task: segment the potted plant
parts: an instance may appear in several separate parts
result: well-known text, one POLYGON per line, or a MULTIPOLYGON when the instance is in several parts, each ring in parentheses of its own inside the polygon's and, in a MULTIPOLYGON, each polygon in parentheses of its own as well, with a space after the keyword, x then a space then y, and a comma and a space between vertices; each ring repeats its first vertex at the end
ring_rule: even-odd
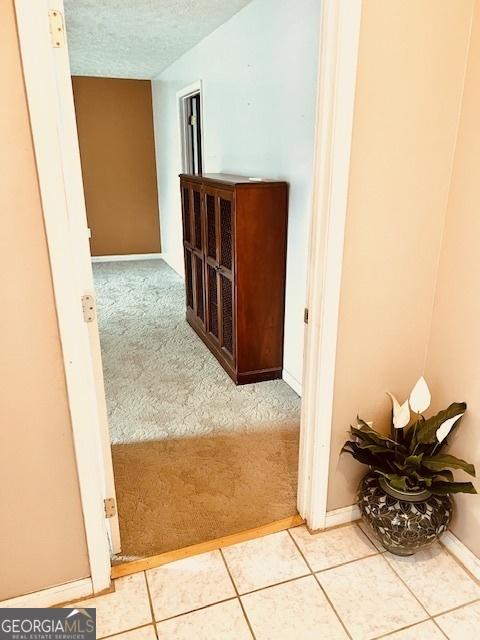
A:
POLYGON ((452 517, 453 505, 451 494, 460 492, 477 493, 471 482, 456 482, 451 469, 460 469, 475 477, 475 466, 443 451, 448 443, 448 437, 458 427, 466 409, 466 403, 453 403, 446 409, 428 418, 423 415, 430 405, 431 397, 427 384, 422 376, 417 382, 408 399, 401 405, 391 393, 392 407, 391 433, 387 436, 375 430, 372 424, 358 418, 356 427, 351 426, 352 439, 346 442, 342 450, 369 467, 369 471, 360 484, 358 492, 358 504, 364 521, 388 551, 398 555, 410 555, 434 542, 447 529, 452 517))

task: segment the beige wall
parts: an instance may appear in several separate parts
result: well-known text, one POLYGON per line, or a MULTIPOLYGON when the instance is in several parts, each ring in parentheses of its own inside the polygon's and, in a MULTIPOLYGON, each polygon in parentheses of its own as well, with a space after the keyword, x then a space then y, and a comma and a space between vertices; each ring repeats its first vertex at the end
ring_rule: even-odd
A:
POLYGON ((361 30, 348 208, 339 326, 328 508, 333 509, 352 504, 357 483, 365 469, 353 460, 338 456, 349 425, 358 413, 385 428, 390 406, 384 391, 390 390, 403 399, 412 385, 423 372, 430 327, 432 306, 459 114, 473 0, 416 0, 410 3, 403 0, 364 0, 361 30))
POLYGON ((0 399, 0 600, 87 576, 89 569, 73 447, 62 360, 44 227, 25 95, 12 0, 0 2, 0 62, 3 96, 0 106, 0 208, 2 223, 0 238, 1 324, 0 399))
POLYGON ((89 77, 72 77, 88 222, 92 232, 91 247, 92 255, 136 254, 160 252, 160 236, 151 86, 151 81, 89 77))
MULTIPOLYGON (((466 400, 468 412, 453 442, 452 453, 475 463, 480 474, 480 252, 479 248, 480 234, 480 1, 476 0, 472 27, 471 44, 451 184, 432 323, 431 338, 427 357, 426 374, 435 399, 443 404, 456 400, 466 400)), ((458 509, 453 524, 453 532, 480 558, 480 498, 467 495, 457 496, 458 509)), ((477 490, 480 491, 480 483, 476 481, 477 490)))

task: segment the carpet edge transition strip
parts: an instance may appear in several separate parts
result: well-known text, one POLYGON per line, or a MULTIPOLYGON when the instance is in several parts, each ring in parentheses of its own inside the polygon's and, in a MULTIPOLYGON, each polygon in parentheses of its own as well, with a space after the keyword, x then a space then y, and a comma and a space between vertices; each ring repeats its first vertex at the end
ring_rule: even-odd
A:
POLYGON ((292 516, 250 529, 186 547, 141 559, 126 562, 112 566, 111 577, 114 579, 142 571, 158 567, 171 562, 233 545, 237 543, 246 541, 261 537, 297 526, 304 524, 304 519, 298 514, 292 516))

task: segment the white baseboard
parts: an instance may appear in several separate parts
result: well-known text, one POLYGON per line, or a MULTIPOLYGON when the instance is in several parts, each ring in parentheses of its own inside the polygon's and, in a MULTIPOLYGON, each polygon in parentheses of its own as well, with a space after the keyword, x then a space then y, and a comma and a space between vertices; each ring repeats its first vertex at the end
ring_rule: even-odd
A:
POLYGON ((302 394, 302 384, 284 368, 282 371, 282 378, 301 398, 302 394))
POLYGON ((180 262, 174 254, 162 253, 162 258, 167 264, 169 266, 183 279, 185 278, 184 266, 183 257, 181 257, 180 262))
POLYGON ((117 255, 95 256, 91 257, 92 262, 111 262, 122 261, 145 260, 158 259, 163 257, 161 253, 147 253, 143 254, 133 254, 117 255))
POLYGON ((325 527, 328 528, 340 525, 345 524, 358 520, 361 516, 360 511, 357 505, 349 506, 326 512, 325 527))
POLYGON ((0 608, 27 608, 31 607, 35 608, 50 607, 59 604, 90 596, 93 594, 93 586, 90 578, 83 579, 67 583, 25 595, 6 600, 0 602, 0 608))
POLYGON ((476 579, 480 579, 480 559, 471 552, 451 531, 447 531, 441 538, 441 542, 447 549, 476 579))

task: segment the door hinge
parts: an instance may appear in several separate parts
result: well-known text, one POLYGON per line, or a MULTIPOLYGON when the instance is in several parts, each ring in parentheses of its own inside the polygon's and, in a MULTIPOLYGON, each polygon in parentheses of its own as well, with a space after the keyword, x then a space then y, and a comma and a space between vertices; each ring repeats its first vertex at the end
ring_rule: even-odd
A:
POLYGON ((49 20, 50 30, 52 45, 55 48, 59 48, 63 46, 65 41, 64 34, 64 25, 62 13, 57 10, 51 10, 48 12, 49 16, 49 20))
POLYGON ((189 125, 193 126, 197 124, 197 119, 196 115, 191 115, 189 118, 189 125))
POLYGON ((115 499, 113 498, 107 498, 105 499, 104 500, 104 505, 105 515, 106 519, 114 517, 116 514, 116 506, 115 499))
POLYGON ((309 312, 308 308, 305 308, 304 311, 304 323, 307 324, 308 324, 309 312))
POLYGON ((84 321, 88 323, 95 321, 95 301, 93 295, 87 294, 81 297, 82 306, 84 321))

